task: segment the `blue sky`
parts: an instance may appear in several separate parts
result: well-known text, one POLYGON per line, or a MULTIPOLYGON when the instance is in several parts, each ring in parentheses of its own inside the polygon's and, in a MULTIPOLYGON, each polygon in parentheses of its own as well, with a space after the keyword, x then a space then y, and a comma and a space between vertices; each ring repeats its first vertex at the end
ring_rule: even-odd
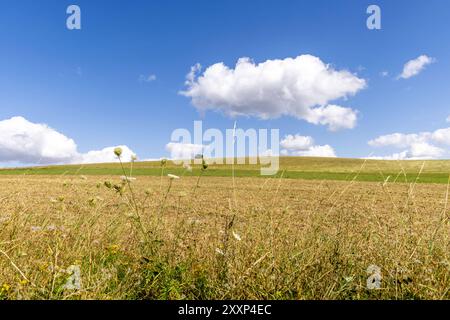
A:
POLYGON ((236 118, 240 128, 280 128, 280 136, 300 134, 313 137, 317 145, 331 145, 339 157, 365 157, 372 153, 383 156, 412 147, 386 144, 381 149, 368 144, 369 140, 392 133, 408 133, 433 132, 450 126, 445 120, 450 114, 450 43, 447 38, 450 27, 450 2, 443 0, 419 1, 268 1, 193 1, 154 1, 48 0, 36 1, 2 1, 0 37, 0 121, 20 116, 33 123, 44 123, 75 141, 80 153, 120 144, 127 145, 142 158, 157 158, 168 155, 165 148, 175 128, 192 128, 194 120, 204 120, 204 127, 224 129, 233 127, 234 119, 220 112, 208 111, 203 115, 193 106, 190 98, 178 93, 186 88, 184 81, 191 67, 199 62, 204 69, 220 61, 232 69, 240 57, 249 57, 257 64, 267 60, 291 58, 306 54, 317 57, 337 70, 348 70, 366 81, 366 87, 347 99, 339 99, 329 102, 359 111, 355 128, 331 132, 326 125, 315 124, 287 115, 274 119, 241 116, 236 118), (415 76, 407 79, 397 79, 405 63, 422 55, 432 57, 434 61, 415 76), (368 30, 366 26, 366 8, 371 4, 378 4, 382 11, 382 30, 368 30), (66 29, 66 7, 76 3, 81 9, 82 30, 66 29), (155 75, 156 79, 148 82, 139 80, 140 75, 155 75), (386 70, 389 76, 380 76, 386 70))

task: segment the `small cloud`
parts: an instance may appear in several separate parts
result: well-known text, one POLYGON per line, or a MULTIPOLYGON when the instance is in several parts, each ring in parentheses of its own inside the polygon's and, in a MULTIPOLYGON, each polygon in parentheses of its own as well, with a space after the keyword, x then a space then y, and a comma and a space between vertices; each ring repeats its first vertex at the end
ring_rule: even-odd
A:
POLYGON ((170 152, 171 156, 171 159, 180 160, 186 160, 191 159, 198 155, 199 154, 203 154, 204 150, 207 146, 197 144, 183 143, 179 143, 171 142, 166 145, 166 150, 170 152))
POLYGON ((139 82, 151 82, 156 80, 157 78, 155 74, 145 75, 141 74, 139 77, 139 82))
POLYGON ((436 61, 436 59, 428 56, 426 55, 422 55, 417 58, 409 61, 405 64, 402 73, 396 78, 399 79, 407 79, 417 75, 422 71, 423 71, 426 66, 436 61))
POLYGON ((300 156, 319 157, 336 157, 335 151, 331 146, 327 145, 315 145, 312 137, 308 136, 302 136, 297 134, 295 135, 287 135, 280 143, 281 148, 282 146, 281 154, 284 155, 300 156))
POLYGON ((424 132, 407 134, 401 133, 396 133, 380 136, 375 139, 369 141, 368 144, 373 147, 391 147, 399 149, 404 149, 400 152, 384 157, 370 157, 376 159, 386 159, 390 160, 407 159, 438 159, 449 155, 449 151, 446 146, 450 145, 450 128, 437 129, 433 132, 424 132))
POLYGON ((450 123, 450 117, 449 115, 446 119, 446 122, 450 123))
POLYGON ((380 71, 380 76, 383 77, 388 77, 389 76, 389 72, 387 71, 382 71, 381 73, 380 71))

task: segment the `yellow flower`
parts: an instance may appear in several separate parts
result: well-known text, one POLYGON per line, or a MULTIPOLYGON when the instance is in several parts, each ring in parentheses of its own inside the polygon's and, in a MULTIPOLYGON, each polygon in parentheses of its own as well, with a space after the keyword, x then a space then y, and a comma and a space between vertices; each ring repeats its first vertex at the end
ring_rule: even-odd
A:
POLYGON ((118 252, 120 248, 119 245, 115 244, 114 245, 110 245, 108 249, 109 249, 110 252, 114 254, 118 252))
POLYGON ((20 285, 25 286, 29 283, 28 280, 24 279, 22 279, 19 283, 20 285))
POLYGON ((1 290, 3 292, 7 292, 11 289, 10 285, 9 285, 5 283, 5 284, 2 285, 1 290))

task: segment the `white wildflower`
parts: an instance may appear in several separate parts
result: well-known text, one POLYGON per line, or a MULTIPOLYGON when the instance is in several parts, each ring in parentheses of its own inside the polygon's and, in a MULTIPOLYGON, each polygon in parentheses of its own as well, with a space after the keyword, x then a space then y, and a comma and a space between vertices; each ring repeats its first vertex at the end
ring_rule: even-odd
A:
POLYGON ((70 274, 70 275, 67 279, 66 283, 64 284, 63 288, 67 290, 80 290, 81 288, 81 269, 79 265, 72 265, 67 268, 66 273, 70 274))
POLYGON ((131 182, 136 180, 136 178, 132 177, 122 176, 119 178, 123 181, 127 182, 131 182))
POLYGON ((366 272, 370 275, 367 279, 367 289, 371 290, 376 289, 380 289, 381 287, 381 283, 382 277, 381 272, 381 268, 375 265, 371 265, 367 268, 366 272))
POLYGON ((172 174, 168 174, 168 176, 171 180, 178 179, 181 177, 172 174))
POLYGON ((234 238, 238 241, 241 241, 242 240, 240 236, 240 235, 233 231, 232 233, 234 238))
POLYGON ((224 253, 221 249, 217 248, 216 247, 215 252, 220 255, 224 255, 224 253))
POLYGON ((33 232, 37 232, 42 230, 42 227, 38 226, 31 226, 31 231, 33 232))

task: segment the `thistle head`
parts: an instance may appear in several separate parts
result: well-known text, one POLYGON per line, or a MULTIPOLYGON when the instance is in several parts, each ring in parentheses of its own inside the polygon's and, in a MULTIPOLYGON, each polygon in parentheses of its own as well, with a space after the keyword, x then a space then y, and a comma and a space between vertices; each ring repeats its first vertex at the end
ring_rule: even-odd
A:
POLYGON ((118 157, 120 158, 120 157, 122 153, 122 148, 118 147, 117 146, 114 150, 114 154, 118 157))

